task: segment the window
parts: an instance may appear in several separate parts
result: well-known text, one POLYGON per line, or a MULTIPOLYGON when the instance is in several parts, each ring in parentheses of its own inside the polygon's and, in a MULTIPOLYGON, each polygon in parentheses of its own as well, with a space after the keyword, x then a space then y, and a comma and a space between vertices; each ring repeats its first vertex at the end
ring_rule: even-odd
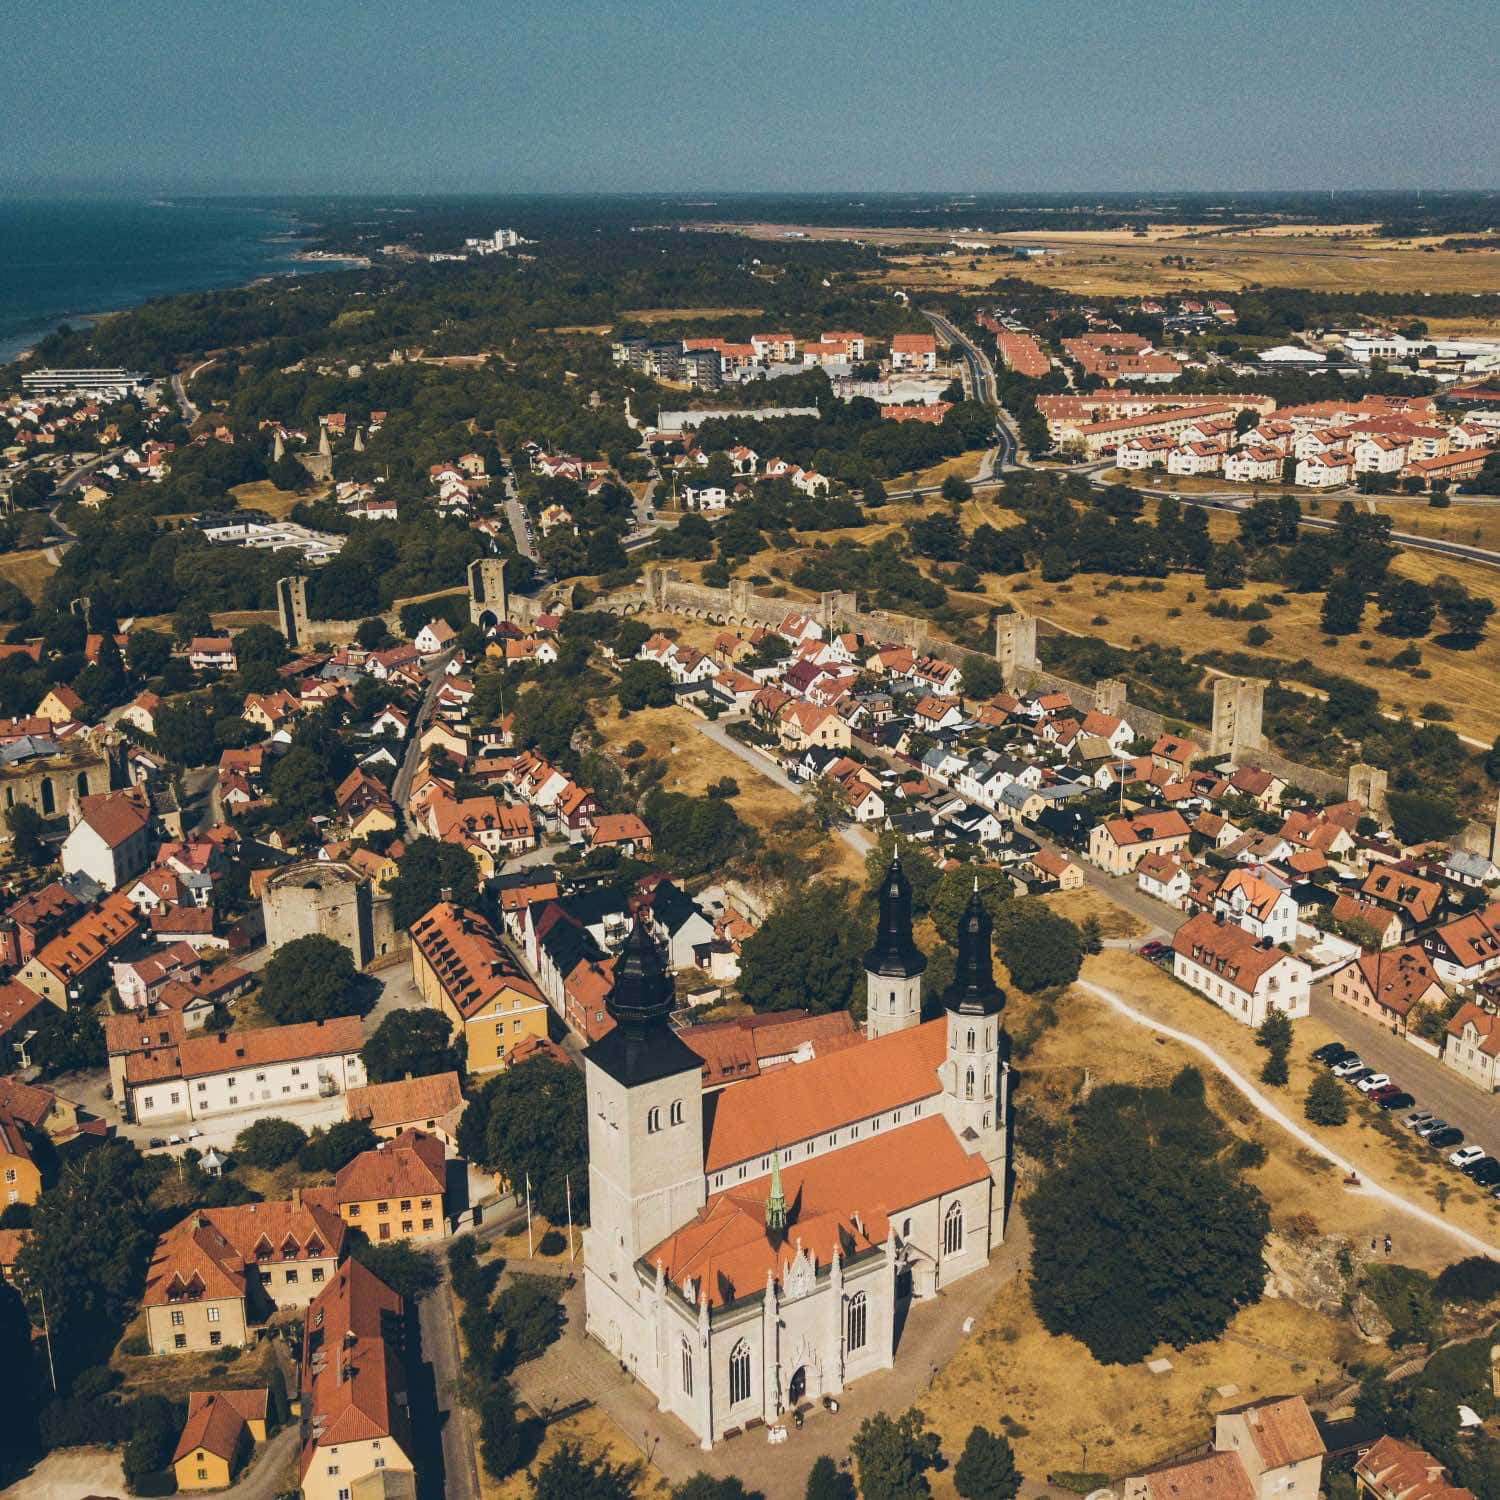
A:
POLYGON ((865 1348, 867 1333, 867 1299, 865 1293, 861 1292, 854 1295, 849 1301, 846 1320, 846 1348, 848 1353, 853 1354, 865 1348))
POLYGON ((429 1197, 424 1197, 421 1201, 421 1208, 425 1210, 432 1208, 432 1199, 429 1197))
POLYGON ((409 1212, 411 1209, 411 1200, 400 1200, 400 1207, 402 1212, 409 1212))
POLYGON ((431 1217, 422 1219, 422 1227, 424 1231, 431 1231, 434 1226, 434 1221, 431 1217))
POLYGON ((734 1347, 730 1355, 729 1378, 730 1404, 733 1405, 749 1399, 751 1392, 751 1363, 748 1343, 742 1339, 734 1347))
POLYGON ((648 1110, 646 1123, 647 1133, 657 1133, 661 1128, 659 1107, 654 1106, 648 1110))
POLYGON ((173 1310, 171 1313, 171 1324, 175 1327, 181 1327, 184 1323, 184 1314, 179 1310, 173 1310))
POLYGON ((205 1081, 198 1081, 196 1086, 199 1092, 203 1092, 207 1090, 207 1085, 205 1081))
POLYGON ((222 1333, 216 1330, 209 1333, 209 1342, 212 1347, 217 1347, 221 1345, 222 1341, 222 1333))
POLYGON ((382 1215, 389 1213, 389 1201, 381 1201, 377 1203, 377 1212, 382 1215))
POLYGON ((976 1031, 971 1027, 967 1032, 966 1043, 966 1050, 971 1053, 975 1051, 976 1039, 976 1031))
POLYGON ((313 1267, 311 1273, 311 1279, 314 1284, 321 1283, 324 1279, 324 1269, 321 1267, 313 1267))
POLYGON ((185 1334, 178 1334, 174 1335, 174 1348, 179 1349, 185 1349, 187 1341, 185 1334))
POLYGON ((285 1281, 287 1285, 296 1284, 299 1280, 299 1272, 295 1269, 287 1269, 285 1273, 285 1281))
POLYGON ((207 1320, 212 1323, 220 1321, 220 1310, 216 1307, 209 1307, 207 1310, 207 1320))
POLYGON ((970 1100, 974 1099, 975 1079, 974 1068, 970 1067, 966 1070, 965 1079, 965 1099, 970 1100))
POLYGON ((684 1108, 682 1100, 674 1100, 670 1107, 670 1124, 679 1126, 684 1120, 684 1108))
POLYGON ((5 1172, 5 1182, 9 1184, 17 1182, 17 1170, 13 1168, 7 1168, 5 1172))
POLYGON ((964 1240, 964 1216, 962 1204, 956 1200, 947 1211, 944 1221, 944 1254, 952 1255, 962 1252, 964 1240))
POLYGON ((348 1210, 350 1218, 358 1217, 360 1213, 360 1204, 350 1204, 348 1210))
POLYGON ((298 1076, 300 1073, 300 1066, 295 1066, 295 1065, 290 1068, 290 1072, 292 1076, 298 1076))

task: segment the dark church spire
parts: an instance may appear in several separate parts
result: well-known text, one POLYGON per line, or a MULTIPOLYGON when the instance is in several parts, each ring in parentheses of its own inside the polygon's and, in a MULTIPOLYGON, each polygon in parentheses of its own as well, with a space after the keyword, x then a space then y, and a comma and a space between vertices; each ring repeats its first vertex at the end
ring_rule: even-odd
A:
POLYGON ((627 1088, 683 1073, 701 1073, 702 1061, 675 1033, 669 1020, 675 1005, 675 987, 661 950, 638 915, 615 961, 612 986, 604 1004, 616 1025, 586 1049, 585 1056, 627 1088))
POLYGON ((912 978, 922 973, 927 965, 927 959, 915 945, 912 933, 912 897, 910 883, 901 866, 898 851, 893 856, 878 893, 879 917, 874 943, 864 956, 864 967, 867 972, 888 976, 912 978))
POLYGON ((991 948, 992 923, 981 897, 976 879, 973 894, 959 922, 957 937, 957 957, 953 982, 944 996, 945 1009, 964 1015, 988 1016, 997 1014, 1005 1005, 1005 994, 996 986, 993 975, 991 948))

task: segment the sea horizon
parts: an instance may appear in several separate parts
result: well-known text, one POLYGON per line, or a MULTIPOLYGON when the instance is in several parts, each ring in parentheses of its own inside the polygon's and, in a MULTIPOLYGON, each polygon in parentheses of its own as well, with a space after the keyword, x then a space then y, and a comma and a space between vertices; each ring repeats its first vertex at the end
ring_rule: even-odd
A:
POLYGON ((241 199, 212 199, 161 194, 124 197, 0 197, 0 363, 17 360, 60 326, 82 326, 162 296, 243 286, 264 277, 340 268, 341 262, 307 262, 296 259, 296 251, 307 238, 304 223, 288 206, 241 199))

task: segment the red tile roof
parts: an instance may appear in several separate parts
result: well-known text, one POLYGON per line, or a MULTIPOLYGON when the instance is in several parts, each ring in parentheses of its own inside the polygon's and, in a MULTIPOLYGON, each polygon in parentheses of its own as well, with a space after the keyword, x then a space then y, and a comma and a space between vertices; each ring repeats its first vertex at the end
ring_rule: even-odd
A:
POLYGON ((436 1137, 419 1130, 407 1130, 396 1137, 356 1156, 336 1174, 334 1192, 340 1204, 378 1199, 441 1195, 446 1185, 444 1146, 436 1137))

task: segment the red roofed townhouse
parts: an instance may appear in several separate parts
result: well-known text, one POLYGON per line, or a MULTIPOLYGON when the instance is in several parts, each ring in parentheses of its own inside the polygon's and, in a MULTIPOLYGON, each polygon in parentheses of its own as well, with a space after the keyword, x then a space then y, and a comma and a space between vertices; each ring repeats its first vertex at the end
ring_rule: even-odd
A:
POLYGON ((937 345, 935 337, 930 334, 897 334, 892 337, 890 345, 890 367, 892 371, 909 371, 932 372, 937 368, 937 345))
POLYGON ((81 1001, 88 1002, 100 995, 110 982, 108 959, 139 936, 140 919, 123 892, 113 892, 96 905, 84 908, 72 921, 38 949, 16 975, 23 984, 64 1010, 81 1001))
POLYGON ((435 1135, 416 1129, 409 1129, 356 1156, 337 1172, 332 1194, 341 1218, 352 1228, 359 1229, 375 1244, 392 1240, 431 1241, 445 1236, 446 1153, 443 1142, 435 1135))
POLYGON ((1355 1462, 1354 1471, 1360 1500, 1481 1500, 1472 1491, 1449 1483, 1444 1466, 1424 1450, 1411 1443, 1389 1435, 1383 1435, 1355 1462))
POLYGON ((1204 751, 1195 742, 1177 736, 1163 735, 1153 744, 1150 754, 1153 765, 1173 773, 1176 779, 1185 780, 1193 769, 1193 762, 1203 757, 1204 751))
POLYGON ((1493 448, 1469 448, 1458 452, 1414 460, 1402 470, 1403 476, 1420 480, 1424 488, 1430 489, 1437 481, 1458 482, 1475 478, 1497 450, 1493 448))
POLYGON ((357 1261, 349 1260, 331 1278, 304 1317, 301 1377, 303 1443, 299 1458, 299 1481, 303 1500, 346 1500, 367 1476, 376 1476, 379 1496, 388 1493, 380 1474, 415 1473, 415 1452, 409 1396, 406 1306, 403 1298, 357 1261))
POLYGON ((346 1097, 346 1118, 366 1121, 377 1137, 387 1140, 394 1139, 409 1130, 420 1130, 436 1137, 456 1151, 458 1123, 466 1105, 459 1075, 451 1072, 406 1078, 350 1090, 346 1097))
POLYGON ((1363 953, 1335 971, 1331 979, 1334 998, 1404 1033, 1415 1009, 1445 1006, 1448 997, 1431 963, 1419 945, 1411 945, 1363 953))
POLYGON ((78 799, 76 818, 60 849, 63 873, 83 873, 108 890, 113 890, 145 869, 150 856, 150 812, 144 795, 135 791, 94 793, 78 799))
POLYGON ((664 956, 638 921, 617 956, 606 1008, 615 1025, 584 1050, 588 1111, 591 1220, 584 1253, 586 1332, 600 1341, 705 1448, 807 1402, 827 1398, 900 1361, 896 1290, 924 1299, 983 1267, 1003 1233, 1008 1071, 999 1053, 1001 996, 991 974, 989 919, 976 901, 959 924, 956 975, 940 1019, 920 1022, 923 956, 911 939, 910 885, 896 862, 882 879, 874 943, 867 956, 867 1038, 715 1089, 704 1105, 704 1058, 670 1024, 677 1001, 664 956))
POLYGON ((1308 1015, 1311 968, 1305 961, 1265 940, 1259 941, 1242 927, 1206 912, 1191 918, 1173 936, 1174 976, 1224 1009, 1231 1017, 1257 1029, 1272 1009, 1281 1010, 1294 1020, 1308 1015))
POLYGON ((254 1390, 191 1391, 187 1419, 173 1454, 172 1464, 179 1491, 225 1488, 233 1481, 249 1456, 254 1443, 265 1439, 269 1391, 264 1387, 254 1390))
POLYGON ((226 635, 194 638, 189 644, 187 652, 190 666, 196 671, 231 672, 237 670, 237 660, 231 638, 226 635))
POLYGON ((1441 924, 1423 934, 1420 941, 1439 979, 1447 986, 1467 987, 1500 968, 1500 905, 1493 904, 1480 912, 1472 912, 1441 924))
POLYGON ((1094 863, 1112 874, 1125 874, 1133 872, 1142 858, 1149 854, 1173 855, 1186 848, 1191 834, 1186 820, 1177 811, 1167 810, 1106 819, 1094 826, 1090 834, 1089 857, 1094 863))
POLYGON ((306 1307, 332 1278, 344 1249, 347 1233, 325 1189, 295 1190, 288 1200, 196 1209, 160 1237, 148 1268, 143 1298, 147 1336, 153 1355, 245 1346, 253 1330, 280 1307, 306 1307))
POLYGON ((848 724, 831 709, 819 707, 809 703, 792 701, 784 706, 778 720, 778 734, 782 748, 799 751, 813 746, 846 749, 852 744, 852 732, 848 724))
POLYGON ((1137 885, 1139 889, 1177 910, 1184 910, 1192 883, 1188 868, 1175 858, 1166 854, 1146 854, 1135 865, 1137 885))
POLYGON ((1242 867, 1228 871, 1215 894, 1214 911, 1240 926, 1258 940, 1290 944, 1296 935, 1298 918, 1297 902, 1286 885, 1242 867))
POLYGON ((1490 1094, 1500 1089, 1500 1017, 1471 1001, 1464 1004, 1448 1022, 1442 1059, 1445 1065, 1470 1083, 1490 1094))

